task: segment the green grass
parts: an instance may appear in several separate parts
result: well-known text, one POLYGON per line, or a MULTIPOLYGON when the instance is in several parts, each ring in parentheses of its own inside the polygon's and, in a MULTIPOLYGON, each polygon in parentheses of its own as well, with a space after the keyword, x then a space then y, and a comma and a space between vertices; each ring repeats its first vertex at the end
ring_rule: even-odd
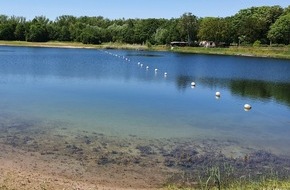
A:
MULTIPOLYGON (((240 181, 234 182, 226 187, 221 188, 221 189, 226 190, 289 190, 290 188, 290 181, 267 180, 266 180, 264 181, 256 182, 254 181, 250 182, 240 181)), ((164 190, 218 190, 220 189, 216 186, 207 187, 199 185, 199 187, 191 187, 193 188, 187 187, 178 187, 174 185, 169 185, 165 187, 164 190)))
POLYGON ((232 166, 226 163, 219 166, 215 166, 207 168, 205 173, 198 173, 198 177, 193 177, 193 175, 187 175, 183 174, 181 182, 180 180, 175 182, 168 181, 166 186, 165 186, 164 190, 261 190, 259 189, 268 190, 283 190, 290 189, 290 180, 289 175, 285 173, 283 174, 277 171, 272 170, 271 168, 269 172, 258 173, 257 175, 241 173, 232 166))
POLYGON ((204 54, 225 55, 244 56, 263 57, 267 57, 285 59, 290 59, 290 46, 280 47, 241 47, 217 48, 190 47, 174 47, 172 50, 170 46, 160 45, 153 45, 149 47, 146 45, 135 44, 113 43, 104 43, 100 45, 84 44, 77 42, 60 42, 56 41, 44 42, 37 42, 15 41, 0 41, 0 45, 21 46, 44 47, 56 47, 79 48, 84 48, 107 49, 124 49, 141 50, 164 51, 169 51, 181 53, 204 54))
POLYGON ((64 47, 81 48, 99 48, 95 45, 88 44, 84 44, 77 42, 59 42, 55 41, 45 42, 35 42, 17 41, 0 41, 0 45, 15 46, 19 46, 36 47, 64 47))
POLYGON ((36 42, 16 41, 0 41, 0 45, 14 46, 18 46, 37 47, 58 47, 77 48, 90 48, 101 49, 99 48, 106 49, 148 49, 148 47, 144 45, 133 44, 115 43, 104 43, 100 45, 86 44, 85 44, 78 42, 61 42, 57 41, 41 42, 36 42))
POLYGON ((287 47, 239 47, 219 48, 212 48, 192 47, 176 47, 171 51, 186 53, 208 54, 223 55, 247 56, 260 57, 269 57, 273 58, 290 59, 290 47, 285 46, 287 47))

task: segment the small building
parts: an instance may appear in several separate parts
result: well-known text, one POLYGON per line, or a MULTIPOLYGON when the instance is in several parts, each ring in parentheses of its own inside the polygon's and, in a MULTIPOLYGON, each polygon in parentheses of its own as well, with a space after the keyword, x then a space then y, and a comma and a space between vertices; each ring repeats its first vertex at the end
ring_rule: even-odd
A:
POLYGON ((217 47, 216 46, 215 42, 211 41, 201 41, 199 44, 199 46, 209 48, 217 47))
POLYGON ((190 44, 187 42, 178 41, 174 41, 170 43, 172 47, 173 46, 179 46, 184 47, 182 46, 187 46, 190 44))

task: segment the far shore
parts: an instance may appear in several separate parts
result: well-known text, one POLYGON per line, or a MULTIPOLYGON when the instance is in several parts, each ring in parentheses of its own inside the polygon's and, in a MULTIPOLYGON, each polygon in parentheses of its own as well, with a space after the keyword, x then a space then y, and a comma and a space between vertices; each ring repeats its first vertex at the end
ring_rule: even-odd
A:
POLYGON ((106 43, 98 45, 88 44, 83 44, 79 42, 60 42, 56 41, 42 42, 37 42, 15 41, 0 41, 0 46, 12 46, 35 47, 42 47, 65 48, 77 48, 100 49, 120 49, 148 51, 168 51, 180 53, 199 54, 225 55, 237 56, 256 57, 271 58, 286 59, 290 59, 290 46, 278 47, 253 47, 249 46, 245 47, 232 46, 227 48, 214 48, 192 47, 172 47, 164 45, 151 45, 151 46, 136 44, 112 43, 106 43))

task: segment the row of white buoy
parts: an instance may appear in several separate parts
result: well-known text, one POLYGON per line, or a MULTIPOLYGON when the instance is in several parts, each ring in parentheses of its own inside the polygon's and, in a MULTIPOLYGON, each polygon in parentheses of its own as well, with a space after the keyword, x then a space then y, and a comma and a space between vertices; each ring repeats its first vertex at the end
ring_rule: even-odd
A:
MULTIPOLYGON (((124 56, 119 56, 121 55, 110 53, 112 52, 104 51, 106 53, 113 56, 124 59, 124 60, 129 62, 132 61, 128 58, 124 56)), ((144 64, 140 63, 142 62, 137 62, 137 65, 142 68, 144 67, 144 64)), ((158 70, 156 67, 154 70, 155 76, 158 72, 158 70)), ((148 65, 145 67, 146 71, 150 70, 149 69, 149 66, 148 65)), ((166 78, 168 74, 167 72, 164 72, 164 77, 166 78)))
MULTIPOLYGON (((107 53, 116 57, 122 58, 127 61, 129 62, 132 61, 128 58, 124 56, 120 57, 122 56, 115 54, 110 53, 112 52, 104 51, 107 53)), ((245 104, 244 106, 244 110, 247 111, 251 110, 251 108, 252 108, 250 104, 245 104)), ((220 99, 221 95, 221 94, 218 90, 215 94, 216 99, 220 99)), ((196 83, 195 82, 191 82, 191 88, 195 88, 196 87, 196 83)), ((138 62, 137 65, 141 67, 142 69, 144 65, 140 62, 138 62)), ((158 70, 156 67, 154 70, 155 74, 157 74, 158 70)), ((147 71, 149 70, 149 66, 148 65, 145 67, 147 71)), ((167 72, 164 72, 164 77, 167 77, 167 72)))
MULTIPOLYGON (((251 108, 252 108, 250 104, 245 104, 244 106, 244 110, 247 111, 251 110, 251 108)), ((218 90, 215 94, 216 99, 220 99, 221 95, 221 94, 218 90)), ((191 88, 195 88, 196 84, 195 82, 191 82, 191 88)))
MULTIPOLYGON (((112 55, 116 57, 122 58, 126 61, 130 62, 131 60, 130 59, 125 57, 126 56, 121 56, 116 54, 110 53, 112 52, 105 51, 105 53, 109 53, 107 54, 112 55)), ((137 65, 142 68, 144 67, 144 64, 140 62, 137 62, 137 65)), ((158 70, 156 67, 154 70, 155 76, 158 72, 158 70)), ((165 73, 163 75, 165 79, 167 76, 167 72, 163 72, 165 73)), ((148 65, 145 67, 147 72, 149 70, 149 66, 148 65)))

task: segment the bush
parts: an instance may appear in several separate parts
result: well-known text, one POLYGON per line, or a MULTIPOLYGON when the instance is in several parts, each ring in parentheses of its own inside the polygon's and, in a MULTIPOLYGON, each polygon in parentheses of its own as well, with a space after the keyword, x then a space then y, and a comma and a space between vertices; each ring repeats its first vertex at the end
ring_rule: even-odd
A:
POLYGON ((260 47, 261 45, 261 41, 259 40, 257 40, 253 43, 253 47, 260 47))
POLYGON ((285 44, 271 44, 271 47, 285 47, 285 44))
POLYGON ((241 45, 239 46, 250 47, 252 44, 246 41, 245 41, 239 44, 241 45))
POLYGON ((152 46, 151 42, 148 40, 146 42, 146 46, 149 48, 153 47, 152 46))

